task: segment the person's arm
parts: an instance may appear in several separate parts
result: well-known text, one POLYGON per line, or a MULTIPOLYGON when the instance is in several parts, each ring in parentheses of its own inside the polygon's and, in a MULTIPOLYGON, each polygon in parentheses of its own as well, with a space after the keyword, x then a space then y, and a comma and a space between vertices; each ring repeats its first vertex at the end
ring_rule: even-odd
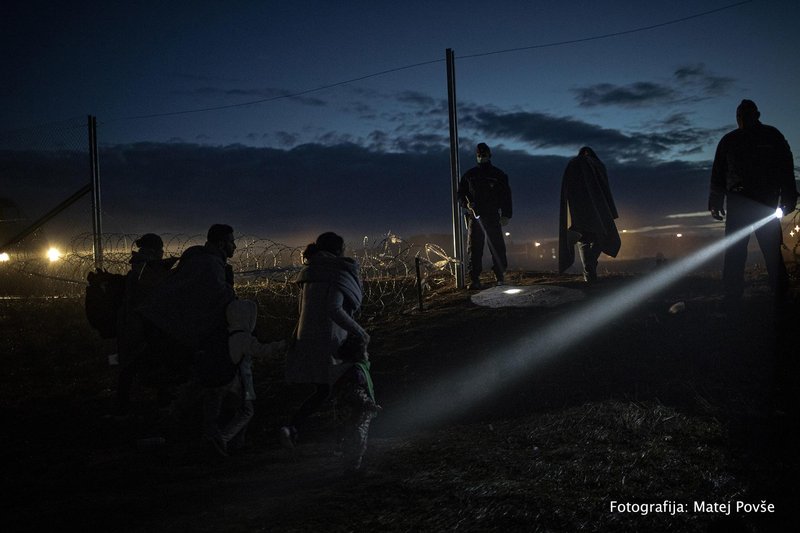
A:
POLYGON ((469 192, 469 181, 467 177, 468 173, 467 171, 460 179, 457 191, 457 196, 460 204, 463 208, 467 208, 472 201, 469 192))
POLYGON ((780 149, 778 165, 778 170, 780 174, 779 182, 780 188, 780 206, 785 216, 794 211, 796 207, 798 196, 796 185, 794 170, 794 158, 788 143, 785 138, 781 134, 780 145, 780 149))
POLYGON ((721 221, 725 214, 724 207, 724 201, 726 192, 727 170, 726 139, 724 136, 717 147, 711 173, 708 207, 712 217, 721 221))
POLYGON ((369 336, 365 330, 344 310, 344 296, 341 291, 332 287, 328 290, 327 305, 327 313, 333 322, 349 333, 362 339, 366 344, 369 340, 369 336))
POLYGON ((504 173, 502 173, 501 183, 502 185, 500 202, 501 210, 501 216, 511 220, 512 217, 512 195, 509 183, 508 176, 504 173))

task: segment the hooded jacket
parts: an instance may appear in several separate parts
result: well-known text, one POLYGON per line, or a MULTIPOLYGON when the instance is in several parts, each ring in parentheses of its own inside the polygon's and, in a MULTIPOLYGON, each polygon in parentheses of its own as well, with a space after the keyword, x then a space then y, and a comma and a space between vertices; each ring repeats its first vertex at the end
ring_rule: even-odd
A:
POLYGON ((302 269, 295 282, 300 286, 299 307, 299 317, 287 356, 286 371, 286 381, 293 383, 334 383, 342 373, 349 368, 350 364, 343 364, 336 358, 337 352, 349 334, 361 338, 367 337, 366 331, 352 318, 361 306, 363 295, 359 264, 350 258, 336 256, 327 252, 318 252, 309 259, 309 264, 302 269))
POLYGON ((235 300, 228 305, 226 312, 228 324, 228 335, 229 353, 233 363, 238 364, 243 361, 246 356, 255 357, 270 355, 279 348, 282 342, 261 343, 252 333, 256 325, 257 315, 257 303, 251 300, 235 300))
POLYGON ((604 164, 597 158, 587 155, 579 155, 570 160, 563 174, 560 204, 559 239, 559 272, 564 272, 574 263, 575 257, 574 246, 583 235, 593 235, 602 252, 615 258, 620 248, 621 242, 614 220, 619 217, 612 197, 604 164))

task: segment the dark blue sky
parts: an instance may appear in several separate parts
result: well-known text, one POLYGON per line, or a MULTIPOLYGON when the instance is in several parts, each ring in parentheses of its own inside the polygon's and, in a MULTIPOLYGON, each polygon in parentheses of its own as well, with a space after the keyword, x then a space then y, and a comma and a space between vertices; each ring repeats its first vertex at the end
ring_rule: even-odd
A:
MULTIPOLYGON (((323 230, 336 229, 350 236, 450 231, 448 135, 444 49, 455 49, 462 172, 473 164, 472 146, 482 140, 494 147, 494 163, 508 172, 515 197, 515 216, 509 229, 518 239, 543 239, 555 235, 559 184, 565 160, 585 144, 593 146, 609 168, 613 191, 621 208, 620 228, 653 232, 718 231, 705 211, 708 170, 718 137, 734 126, 734 108, 743 97, 758 102, 764 122, 781 128, 796 153, 800 150, 800 109, 795 92, 800 83, 799 3, 794 0, 711 1, 511 2, 268 2, 234 0, 229 2, 85 2, 55 7, 47 2, 12 2, 2 23, 4 83, 0 89, 5 101, 0 127, 4 147, 34 148, 61 143, 73 148, 85 135, 59 125, 15 131, 68 119, 81 126, 89 113, 98 117, 107 231, 202 232, 209 223, 226 219, 242 232, 285 241, 304 240, 323 230)), ((49 200, 81 186, 80 168, 57 177, 57 169, 27 175, 9 172, 15 163, 2 159, 10 184, 3 184, 31 218, 39 215, 49 200)))

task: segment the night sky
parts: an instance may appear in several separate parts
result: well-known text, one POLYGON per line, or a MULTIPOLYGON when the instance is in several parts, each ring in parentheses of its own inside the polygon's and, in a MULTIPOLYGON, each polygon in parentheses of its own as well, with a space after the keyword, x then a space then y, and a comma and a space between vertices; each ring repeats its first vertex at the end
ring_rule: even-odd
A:
MULTIPOLYGON (((51 149, 84 149, 86 115, 97 115, 105 230, 112 232, 203 233, 211 222, 230 222, 238 232, 298 245, 329 229, 353 239, 393 232, 403 235, 450 232, 450 180, 445 49, 455 50, 462 173, 474 164, 474 145, 483 140, 493 148, 493 162, 509 174, 515 205, 510 231, 515 239, 546 239, 556 236, 560 181, 566 161, 583 145, 591 145, 606 164, 620 212, 619 228, 634 232, 715 232, 722 228, 705 213, 710 165, 718 138, 735 126, 735 109, 742 97, 755 100, 765 122, 781 129, 797 156, 800 151, 800 108, 796 96, 800 81, 800 3, 795 0, 695 1, 342 2, 312 1, 281 2, 233 1, 161 2, 10 2, 2 19, 3 108, 0 123, 2 194, 16 200, 27 217, 35 218, 86 183, 86 163, 59 155, 40 157, 51 149)), ((56 219, 47 225, 53 234, 75 230, 56 219)))

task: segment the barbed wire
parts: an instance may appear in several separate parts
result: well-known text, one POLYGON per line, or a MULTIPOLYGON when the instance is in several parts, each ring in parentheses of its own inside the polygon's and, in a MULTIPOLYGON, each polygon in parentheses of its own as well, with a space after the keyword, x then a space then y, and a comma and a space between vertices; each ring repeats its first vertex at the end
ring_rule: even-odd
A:
MULTIPOLYGON (((435 244, 417 244, 409 242, 390 232, 374 242, 366 238, 357 246, 348 246, 352 256, 360 263, 364 285, 364 314, 377 315, 387 308, 393 309, 418 303, 417 283, 427 292, 453 283, 457 261, 435 244), (417 278, 417 262, 420 268, 417 278)), ((66 252, 54 262, 43 257, 40 250, 34 252, 21 246, 11 250, 9 261, 0 264, 0 294, 47 296, 81 296, 84 292, 87 274, 95 269, 92 233, 83 233, 71 239, 66 252)), ((296 307, 298 288, 293 281, 302 267, 302 247, 291 246, 266 238, 247 235, 236 238, 237 249, 229 261, 233 268, 237 295, 271 303, 265 309, 276 309, 275 316, 285 317, 285 305, 296 307)), ((110 272, 122 274, 127 271, 137 235, 123 234, 103 234, 103 268, 110 272)), ((205 241, 202 235, 163 234, 165 257, 179 257, 184 250, 205 241)))

